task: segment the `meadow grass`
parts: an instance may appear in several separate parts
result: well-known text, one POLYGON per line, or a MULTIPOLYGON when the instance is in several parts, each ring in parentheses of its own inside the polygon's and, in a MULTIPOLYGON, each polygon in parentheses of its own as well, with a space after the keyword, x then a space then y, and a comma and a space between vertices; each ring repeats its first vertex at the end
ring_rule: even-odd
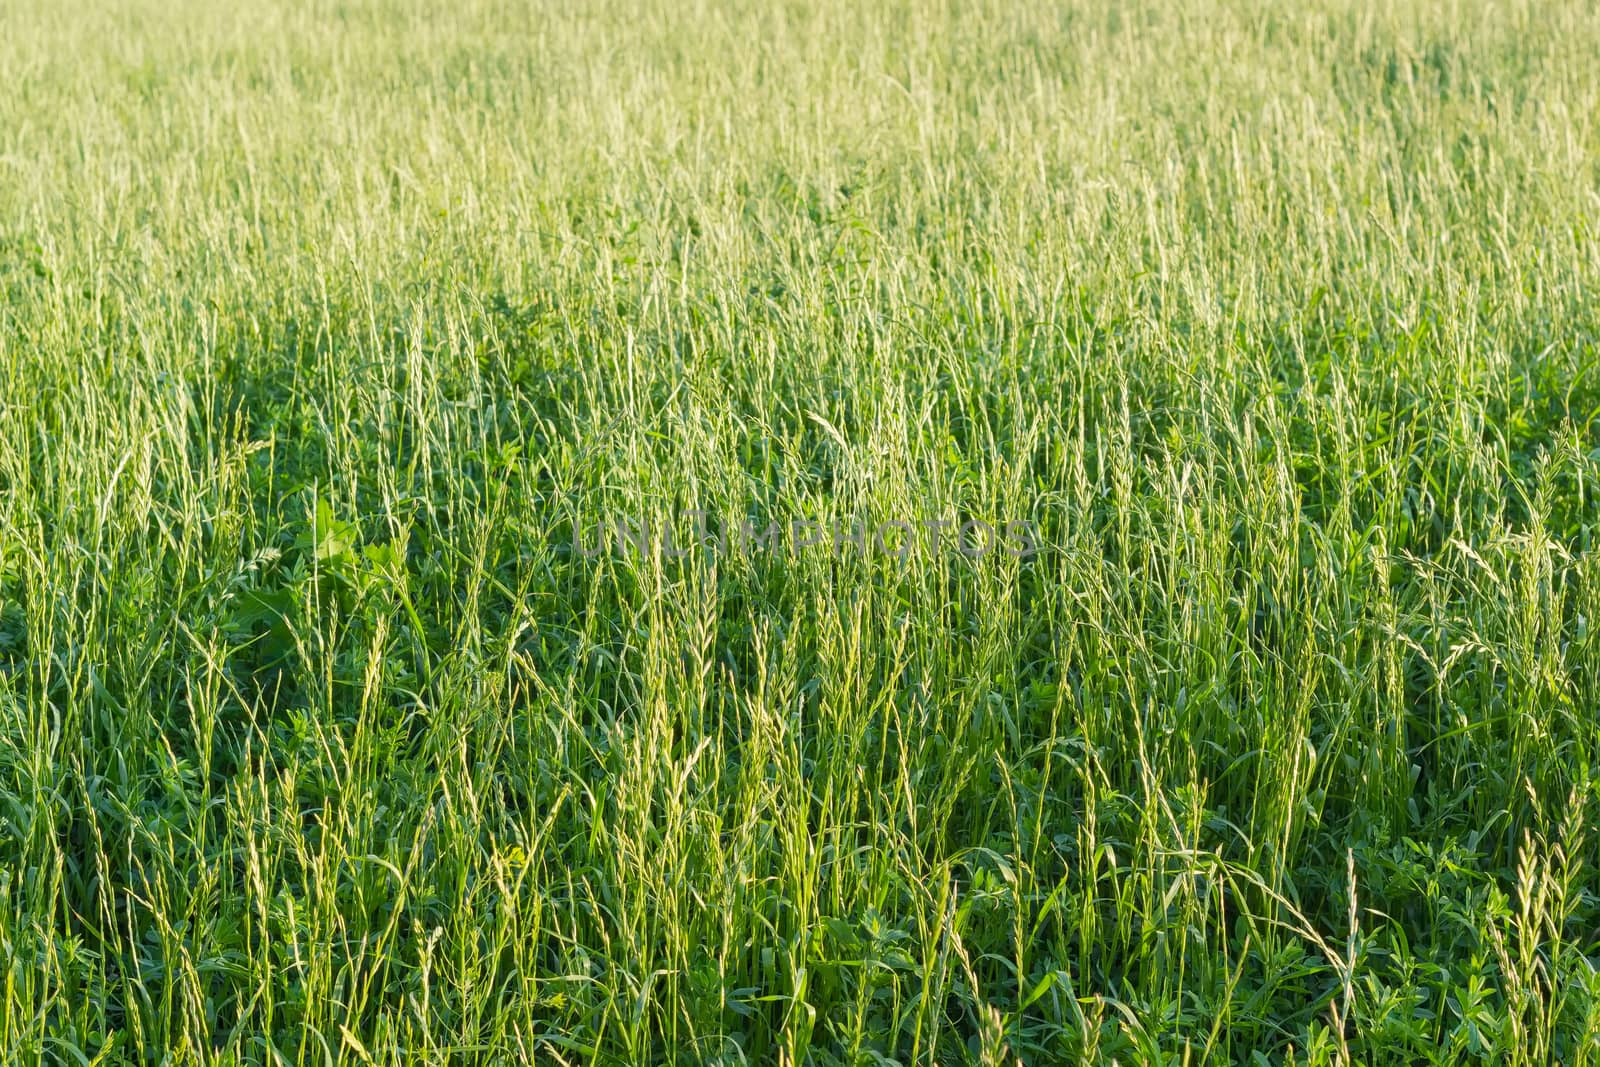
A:
POLYGON ((99 1064, 714 1063, 1600 1063, 1600 872, 1593 860, 1600 689, 1600 441, 1600 11, 1580 2, 990 0, 514 2, 0 0, 0 1062, 99 1064), (582 551, 573 535, 618 515, 659 522, 700 509, 736 522, 1028 521, 1041 533, 1036 557, 947 550, 582 551))

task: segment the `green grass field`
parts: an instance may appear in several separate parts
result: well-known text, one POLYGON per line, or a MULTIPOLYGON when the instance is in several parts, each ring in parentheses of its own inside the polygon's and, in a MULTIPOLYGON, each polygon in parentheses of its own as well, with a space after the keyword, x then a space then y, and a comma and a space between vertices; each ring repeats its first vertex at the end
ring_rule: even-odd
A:
POLYGON ((1600 73, 1600 10, 1582 2, 1014 0, 512 2, 0 0, 0 1062, 7 1064, 1257 1064, 1600 1064, 1600 73), (1037 530, 1040 552, 963 552, 951 533, 969 521, 1037 530), (727 546, 685 531, 697 511, 777 538, 727 546), (622 519, 678 538, 584 540, 622 519))

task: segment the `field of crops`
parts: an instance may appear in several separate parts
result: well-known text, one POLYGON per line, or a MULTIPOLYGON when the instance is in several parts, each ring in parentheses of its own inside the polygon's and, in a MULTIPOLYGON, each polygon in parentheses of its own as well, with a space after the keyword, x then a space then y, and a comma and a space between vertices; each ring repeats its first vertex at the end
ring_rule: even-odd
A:
POLYGON ((689 1064, 862 1065, 1600 1063, 1600 8, 1573 0, 1045 0, 602 0, 584 5, 525 0, 0 0, 0 1062, 7 1064, 689 1064))

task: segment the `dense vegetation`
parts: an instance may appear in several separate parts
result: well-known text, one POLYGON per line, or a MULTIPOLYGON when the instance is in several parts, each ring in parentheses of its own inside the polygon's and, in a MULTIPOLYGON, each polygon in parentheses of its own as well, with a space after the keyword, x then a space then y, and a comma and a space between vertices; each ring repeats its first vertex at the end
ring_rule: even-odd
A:
POLYGON ((0 10, 0 1059, 7 1063, 1066 1063, 1600 1062, 1600 870, 1593 860, 1600 749, 1600 440, 1600 11, 1583 2, 1158 0, 618 3, 6 0, 0 10), (764 544, 749 551, 584 550, 574 537, 602 521, 678 522, 700 509, 733 523, 1031 522, 1038 555, 764 544))

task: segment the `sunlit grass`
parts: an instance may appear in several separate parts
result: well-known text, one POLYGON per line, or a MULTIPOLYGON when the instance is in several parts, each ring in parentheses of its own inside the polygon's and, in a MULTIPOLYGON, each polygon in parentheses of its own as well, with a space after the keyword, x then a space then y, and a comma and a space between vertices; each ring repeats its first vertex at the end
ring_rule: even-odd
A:
POLYGON ((1600 1056, 1600 878, 1590 858, 1600 732, 1600 576, 1594 558, 1600 403, 1600 12, 1578 3, 942 3, 282 3, 0 2, 0 1059, 7 1063, 801 1063, 1596 1062, 1600 1056), (662 523, 700 510, 751 523, 1032 522, 1046 547, 1035 557, 939 550, 582 551, 573 534, 619 517, 662 523))

